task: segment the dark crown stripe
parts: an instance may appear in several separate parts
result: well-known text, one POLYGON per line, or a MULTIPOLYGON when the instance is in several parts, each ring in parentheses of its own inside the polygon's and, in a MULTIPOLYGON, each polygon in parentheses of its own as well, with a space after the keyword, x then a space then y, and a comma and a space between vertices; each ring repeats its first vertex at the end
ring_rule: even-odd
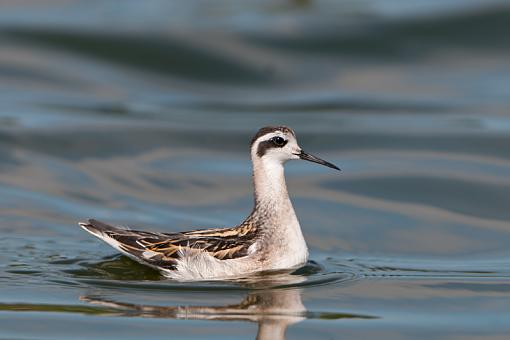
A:
POLYGON ((267 126, 258 130, 258 131, 252 139, 250 145, 252 146, 255 142, 257 140, 261 137, 267 134, 272 133, 278 131, 285 133, 290 133, 295 136, 293 130, 285 126, 267 126))

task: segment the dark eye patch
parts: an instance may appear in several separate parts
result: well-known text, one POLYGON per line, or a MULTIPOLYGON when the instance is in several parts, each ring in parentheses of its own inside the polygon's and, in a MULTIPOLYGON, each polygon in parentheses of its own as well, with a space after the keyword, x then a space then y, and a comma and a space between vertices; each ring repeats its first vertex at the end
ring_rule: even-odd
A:
POLYGON ((273 137, 271 140, 275 146, 280 147, 282 147, 286 145, 287 141, 283 138, 280 136, 275 136, 277 137, 273 137))
POLYGON ((260 158, 261 157, 265 154, 268 149, 275 148, 280 148, 286 145, 288 141, 283 138, 284 137, 278 136, 276 136, 268 140, 260 142, 257 149, 257 154, 260 158))

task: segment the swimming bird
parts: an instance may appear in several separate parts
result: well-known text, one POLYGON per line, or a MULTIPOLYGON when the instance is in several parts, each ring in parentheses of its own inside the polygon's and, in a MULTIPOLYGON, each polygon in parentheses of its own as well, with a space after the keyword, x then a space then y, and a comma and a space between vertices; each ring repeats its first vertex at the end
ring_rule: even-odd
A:
POLYGON ((253 165, 254 207, 250 215, 241 223, 235 227, 194 230, 184 232, 166 233, 131 230, 127 228, 114 226, 92 219, 85 223, 80 223, 81 227, 136 261, 159 270, 167 277, 181 281, 214 280, 240 277, 261 271, 298 268, 307 262, 309 254, 305 240, 287 190, 284 174, 284 164, 289 160, 308 160, 338 170, 337 166, 305 152, 299 147, 294 131, 286 126, 268 126, 260 129, 251 140, 251 157, 253 165))

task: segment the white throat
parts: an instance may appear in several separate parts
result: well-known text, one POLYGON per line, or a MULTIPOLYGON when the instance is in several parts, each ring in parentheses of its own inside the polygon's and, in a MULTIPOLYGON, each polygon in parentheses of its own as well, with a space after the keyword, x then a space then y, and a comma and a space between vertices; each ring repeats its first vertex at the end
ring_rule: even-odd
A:
POLYGON ((284 174, 284 166, 279 162, 269 159, 269 160, 262 158, 255 157, 253 160, 253 176, 255 195, 255 199, 256 205, 265 205, 276 204, 278 205, 287 204, 291 205, 287 190, 284 174))
POLYGON ((294 267, 305 263, 308 257, 308 250, 296 215, 287 191, 284 174, 284 167, 281 162, 253 155, 253 177, 255 193, 255 207, 253 213, 257 219, 262 220, 261 227, 267 230, 267 238, 265 239, 267 250, 272 253, 272 258, 277 260, 272 265, 273 269, 294 267))

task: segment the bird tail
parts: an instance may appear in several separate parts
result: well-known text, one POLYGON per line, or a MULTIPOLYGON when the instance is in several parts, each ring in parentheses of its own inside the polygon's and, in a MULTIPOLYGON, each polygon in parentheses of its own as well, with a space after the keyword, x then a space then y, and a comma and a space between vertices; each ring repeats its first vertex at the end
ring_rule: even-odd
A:
POLYGON ((79 225, 85 230, 91 234, 102 240, 122 253, 131 257, 136 257, 143 250, 141 246, 136 243, 136 237, 132 237, 129 229, 120 227, 116 227, 90 218, 87 223, 80 222, 79 225))
POLYGON ((89 219, 88 222, 79 222, 79 225, 85 230, 95 236, 102 239, 106 237, 110 237, 107 232, 121 233, 127 229, 115 227, 102 222, 98 221, 94 219, 89 219))
POLYGON ((165 253, 160 253, 146 249, 138 240, 146 238, 166 240, 168 237, 161 234, 137 231, 121 227, 115 227, 93 219, 89 219, 87 223, 79 223, 82 228, 105 242, 125 255, 138 262, 166 272, 166 271, 175 269, 176 262, 165 258, 165 253))

